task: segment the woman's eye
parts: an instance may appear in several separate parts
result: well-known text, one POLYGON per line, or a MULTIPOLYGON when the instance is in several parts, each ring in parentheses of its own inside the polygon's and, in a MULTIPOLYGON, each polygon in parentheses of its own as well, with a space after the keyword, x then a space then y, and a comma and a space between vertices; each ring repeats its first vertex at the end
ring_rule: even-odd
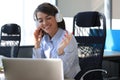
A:
POLYGON ((43 22, 43 20, 38 20, 39 23, 43 22))
POLYGON ((50 20, 51 19, 50 15, 48 18, 47 16, 47 20, 50 20))

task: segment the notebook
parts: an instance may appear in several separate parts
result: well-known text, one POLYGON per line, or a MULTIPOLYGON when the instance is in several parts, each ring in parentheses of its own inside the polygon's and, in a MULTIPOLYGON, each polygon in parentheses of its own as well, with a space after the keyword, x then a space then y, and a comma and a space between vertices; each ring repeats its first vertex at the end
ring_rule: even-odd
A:
POLYGON ((8 80, 64 80, 63 71, 63 65, 62 60, 58 59, 40 59, 24 58, 4 58, 2 59, 3 65, 5 76, 5 78, 8 80))

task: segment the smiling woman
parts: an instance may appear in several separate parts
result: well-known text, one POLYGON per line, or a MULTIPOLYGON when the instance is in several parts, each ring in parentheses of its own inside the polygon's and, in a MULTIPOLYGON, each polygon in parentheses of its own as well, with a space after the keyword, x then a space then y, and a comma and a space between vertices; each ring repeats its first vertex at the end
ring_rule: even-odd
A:
POLYGON ((8 23, 15 23, 21 26, 21 33, 22 31, 21 36, 21 45, 32 45, 34 44, 33 41, 34 40, 32 36, 33 36, 33 31, 35 28, 35 24, 33 20, 33 12, 36 7, 36 5, 37 5, 44 2, 49 2, 55 5, 56 4, 56 0, 1 0, 0 5, 0 11, 1 9, 0 18, 0 27, 5 24, 8 23), (8 11, 8 7, 10 10, 11 11, 8 11), (7 14, 8 12, 9 14, 9 15, 7 14))
POLYGON ((63 62, 64 77, 67 78, 71 78, 76 80, 80 80, 76 77, 80 70, 79 61, 77 51, 77 43, 75 38, 71 33, 67 31, 65 27, 65 23, 63 17, 61 18, 59 14, 61 14, 60 13, 57 8, 53 5, 49 3, 43 3, 36 7, 34 14, 35 20, 35 21, 39 22, 38 23, 37 27, 34 32, 35 44, 33 49, 33 53, 32 57, 35 58, 48 58, 46 59, 52 58, 61 59, 63 62))

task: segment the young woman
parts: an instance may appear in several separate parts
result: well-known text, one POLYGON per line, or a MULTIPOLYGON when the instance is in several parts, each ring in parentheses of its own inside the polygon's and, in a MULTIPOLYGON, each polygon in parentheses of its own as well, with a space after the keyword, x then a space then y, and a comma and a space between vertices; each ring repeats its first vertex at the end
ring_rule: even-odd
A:
POLYGON ((65 78, 76 78, 76 76, 80 70, 78 56, 77 47, 77 43, 73 35, 66 31, 65 29, 65 25, 64 20, 60 14, 59 10, 53 5, 49 3, 41 3, 36 9, 34 13, 34 18, 37 24, 37 28, 34 33, 35 42, 34 49, 33 58, 59 58, 63 61, 64 75, 65 78))

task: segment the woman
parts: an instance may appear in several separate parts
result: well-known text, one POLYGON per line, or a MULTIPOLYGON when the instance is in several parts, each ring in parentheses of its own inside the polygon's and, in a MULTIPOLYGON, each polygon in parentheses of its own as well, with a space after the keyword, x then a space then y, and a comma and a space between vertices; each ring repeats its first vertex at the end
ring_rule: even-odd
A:
POLYGON ((65 28, 65 24, 63 19, 60 14, 60 13, 56 7, 49 3, 43 3, 37 7, 34 13, 34 17, 37 24, 37 28, 34 33, 35 42, 34 49, 33 58, 58 58, 62 59, 63 63, 64 73, 65 78, 75 78, 78 73, 80 70, 78 57, 77 50, 77 43, 73 35, 66 31, 65 28))

